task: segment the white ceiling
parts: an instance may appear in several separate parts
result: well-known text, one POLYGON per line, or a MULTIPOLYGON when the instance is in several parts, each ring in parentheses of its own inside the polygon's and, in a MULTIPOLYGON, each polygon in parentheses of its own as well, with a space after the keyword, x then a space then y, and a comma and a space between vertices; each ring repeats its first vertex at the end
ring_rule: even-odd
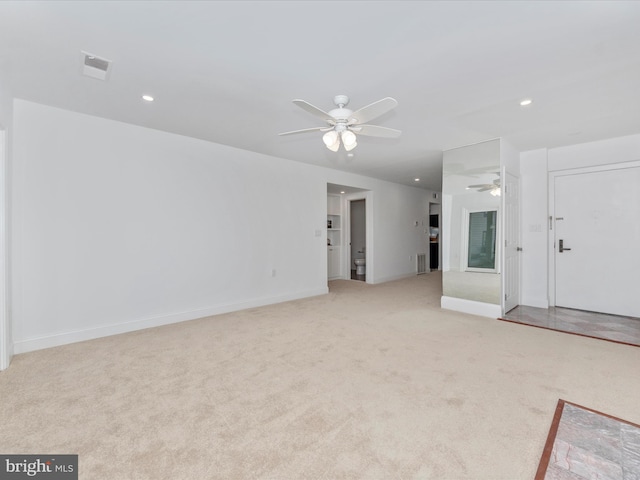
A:
POLYGON ((0 6, 0 78, 16 97, 85 113, 216 142, 280 157, 440 191, 442 150, 504 136, 520 150, 566 145, 640 132, 640 2, 438 1, 269 1, 151 2, 118 1, 24 2, 1 1, 0 6), (281 137, 277 133, 321 125, 321 121, 290 102, 299 97, 325 110, 333 109, 332 98, 338 94, 348 94, 353 110, 390 95, 400 102, 395 110, 371 122, 404 131, 399 139, 360 138, 353 159, 326 149, 318 132, 281 137), (79 74, 81 49, 113 61, 110 78, 104 82, 79 74), (528 96, 535 102, 523 109, 518 102, 528 96), (140 99, 145 92, 157 99, 149 104, 140 99))

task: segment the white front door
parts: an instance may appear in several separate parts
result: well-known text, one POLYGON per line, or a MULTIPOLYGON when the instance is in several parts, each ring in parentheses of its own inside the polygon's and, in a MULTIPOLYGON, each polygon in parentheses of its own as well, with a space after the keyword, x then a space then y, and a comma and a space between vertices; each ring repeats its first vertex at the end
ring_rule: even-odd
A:
POLYGON ((640 317, 640 166, 629 167, 556 175, 554 181, 554 208, 555 306, 613 314, 640 317))
POLYGON ((519 178, 504 170, 502 176, 502 194, 504 201, 503 212, 504 210, 504 229, 503 227, 505 245, 504 252, 504 265, 502 273, 502 277, 504 298, 503 313, 507 312, 518 306, 520 299, 520 260, 519 256, 520 246, 519 191, 519 178))

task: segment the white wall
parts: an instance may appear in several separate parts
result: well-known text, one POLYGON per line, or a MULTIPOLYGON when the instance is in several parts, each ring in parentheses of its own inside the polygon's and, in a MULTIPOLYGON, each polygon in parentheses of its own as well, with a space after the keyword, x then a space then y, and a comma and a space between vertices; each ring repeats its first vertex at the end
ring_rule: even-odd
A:
POLYGON ((517 177, 521 176, 520 175, 520 156, 518 150, 508 141, 502 138, 501 137, 500 144, 500 165, 506 167, 506 171, 512 174, 517 177))
POLYGON ((640 134, 609 139, 600 141, 578 144, 565 147, 550 149, 548 155, 548 165, 549 171, 566 170, 574 168, 579 168, 640 160, 640 134))
POLYGON ((417 269, 416 254, 429 252, 428 238, 429 212, 429 202, 430 192, 418 188, 408 187, 401 189, 390 183, 381 184, 374 190, 374 212, 373 227, 374 231, 375 273, 372 282, 377 283, 416 274, 417 269))
POLYGON ((429 192, 175 135, 17 100, 14 104, 14 277, 14 342, 19 352, 327 292, 326 223, 326 183, 357 184, 373 190, 377 281, 407 275, 416 268, 401 257, 417 251, 416 229, 403 224, 412 218, 427 220, 429 192))
POLYGON ((521 230, 522 235, 521 242, 523 250, 521 254, 521 304, 543 308, 548 308, 548 275, 547 271, 548 239, 548 200, 547 177, 547 149, 539 149, 522 153, 520 157, 521 182, 520 186, 521 230))

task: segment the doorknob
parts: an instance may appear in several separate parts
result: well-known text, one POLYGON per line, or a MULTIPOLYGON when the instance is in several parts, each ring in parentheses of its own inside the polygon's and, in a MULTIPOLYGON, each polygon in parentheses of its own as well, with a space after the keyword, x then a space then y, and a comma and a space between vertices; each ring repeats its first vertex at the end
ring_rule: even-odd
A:
POLYGON ((563 240, 561 238, 559 241, 559 252, 561 253, 565 251, 569 251, 572 249, 570 248, 565 248, 563 244, 563 240))

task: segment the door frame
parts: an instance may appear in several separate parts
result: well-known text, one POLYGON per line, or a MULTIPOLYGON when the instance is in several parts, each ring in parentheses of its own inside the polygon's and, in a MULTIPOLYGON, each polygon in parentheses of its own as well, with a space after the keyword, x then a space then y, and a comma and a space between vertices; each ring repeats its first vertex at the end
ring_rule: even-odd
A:
POLYGON ((365 240, 366 246, 365 260, 366 264, 365 275, 365 283, 374 284, 373 245, 373 192, 369 190, 346 195, 343 198, 344 203, 345 221, 344 229, 345 237, 345 250, 343 258, 344 279, 351 279, 351 201, 365 200, 365 224, 366 236, 365 240))
POLYGON ((9 197, 8 192, 9 186, 8 175, 7 146, 6 129, 0 128, 0 371, 8 368, 13 354, 13 349, 8 302, 9 274, 8 237, 9 227, 9 197))
POLYGON ((429 219, 428 229, 429 244, 427 253, 429 261, 429 271, 434 271, 433 267, 430 262, 431 252, 430 230, 431 226, 430 220, 432 215, 436 215, 438 223, 438 235, 435 244, 437 245, 438 255, 437 262, 439 267, 434 270, 442 270, 442 249, 441 244, 442 222, 442 208, 441 203, 434 202, 430 200, 428 204, 428 210, 427 215, 429 219), (432 207, 436 205, 438 206, 438 213, 432 213, 432 207))
POLYGON ((591 173, 630 168, 640 167, 640 160, 635 161, 615 163, 595 166, 568 169, 549 172, 548 177, 548 192, 549 198, 548 223, 547 227, 548 229, 548 289, 549 307, 556 307, 556 264, 555 259, 556 253, 555 234, 556 230, 555 203, 555 182, 557 177, 579 174, 591 173))

